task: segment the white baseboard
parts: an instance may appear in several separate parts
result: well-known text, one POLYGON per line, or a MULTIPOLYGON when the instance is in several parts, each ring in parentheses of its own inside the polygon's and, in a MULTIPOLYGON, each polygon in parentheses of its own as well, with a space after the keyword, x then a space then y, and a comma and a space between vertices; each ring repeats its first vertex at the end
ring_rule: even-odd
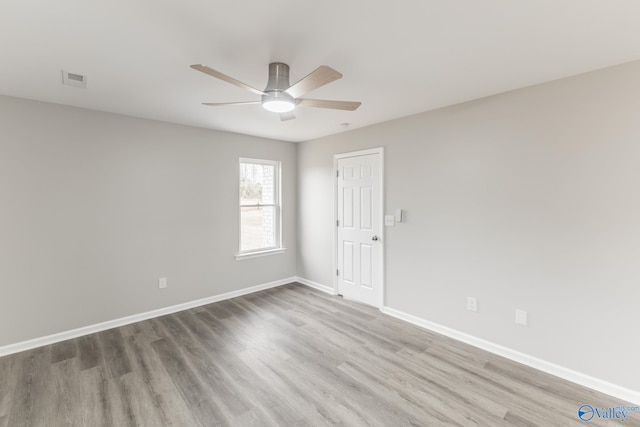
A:
POLYGON ((304 285, 315 289, 332 295, 337 295, 337 294, 334 288, 300 277, 296 277, 296 281, 304 285))
MULTIPOLYGON (((407 322, 468 344, 572 382, 579 384, 640 406, 640 392, 623 387, 549 362, 473 336, 403 312, 389 307, 382 307, 381 312, 407 322)), ((173 313, 283 285, 293 282, 298 282, 304 285, 332 295, 336 295, 334 288, 300 277, 292 277, 283 279, 180 304, 125 317, 21 342, 0 347, 0 357, 106 330, 173 313)))
POLYGON ((125 317, 87 326, 30 340, 4 346, 0 347, 0 357, 16 353, 86 335, 110 329, 169 314, 236 297, 283 285, 297 281, 296 277, 289 278, 275 281, 217 295, 197 300, 125 317))
POLYGON ((552 375, 626 401, 636 405, 640 405, 640 391, 636 391, 575 371, 549 362, 514 350, 441 325, 403 312, 389 307, 384 307, 380 310, 386 314, 440 334, 528 366, 552 375))

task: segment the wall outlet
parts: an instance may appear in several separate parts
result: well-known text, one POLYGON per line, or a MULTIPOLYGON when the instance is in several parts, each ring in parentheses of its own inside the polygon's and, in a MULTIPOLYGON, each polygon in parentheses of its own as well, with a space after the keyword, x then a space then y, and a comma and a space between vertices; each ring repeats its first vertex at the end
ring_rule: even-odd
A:
POLYGON ((516 309, 515 320, 516 323, 525 326, 527 326, 528 322, 528 314, 525 310, 516 309))
POLYGON ((471 297, 467 297, 467 310, 475 312, 477 311, 477 298, 471 297))
POLYGON ((167 287, 167 278, 159 278, 158 284, 160 289, 163 289, 167 287))
POLYGON ((385 226, 390 227, 394 227, 395 225, 395 219, 394 215, 386 215, 385 214, 384 219, 385 226))

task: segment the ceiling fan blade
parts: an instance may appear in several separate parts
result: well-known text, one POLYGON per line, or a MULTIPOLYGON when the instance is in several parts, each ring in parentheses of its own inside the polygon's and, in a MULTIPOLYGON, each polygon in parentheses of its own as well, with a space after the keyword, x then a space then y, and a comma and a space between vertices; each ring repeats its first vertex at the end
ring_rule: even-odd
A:
POLYGON ((190 67, 199 71, 222 80, 232 84, 236 86, 249 91, 256 94, 261 95, 266 95, 264 92, 254 88, 244 83, 237 80, 218 71, 203 65, 199 64, 195 64, 190 67))
POLYGON ((357 109, 361 104, 361 102, 340 101, 330 100, 323 100, 313 99, 301 98, 296 100, 297 105, 306 107, 323 108, 345 110, 349 111, 353 111, 357 109))
POLYGON ((342 74, 335 70, 327 66, 320 66, 320 67, 284 91, 295 98, 297 98, 320 87, 332 82, 341 78, 342 74))
POLYGON ((211 106, 218 106, 239 105, 244 105, 261 104, 261 101, 248 101, 246 102, 233 102, 213 103, 202 103, 202 105, 211 106))
POLYGON ((279 114, 281 122, 282 121, 286 121, 294 119, 296 119, 296 117, 294 113, 292 112, 287 112, 285 113, 281 113, 279 114))

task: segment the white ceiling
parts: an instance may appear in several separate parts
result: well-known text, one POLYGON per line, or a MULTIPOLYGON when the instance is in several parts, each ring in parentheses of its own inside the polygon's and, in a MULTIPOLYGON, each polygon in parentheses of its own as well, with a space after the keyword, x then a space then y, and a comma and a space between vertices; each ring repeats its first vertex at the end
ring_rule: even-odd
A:
POLYGON ((183 124, 291 141, 302 141, 344 131, 340 123, 351 123, 349 129, 360 127, 583 72, 640 59, 640 1, 632 0, 323 0, 313 2, 302 0, 63 0, 1 0, 0 5, 0 94, 15 96, 183 124), (339 70, 345 77, 307 95, 312 98, 362 101, 362 107, 353 112, 298 107, 296 120, 281 122, 276 114, 267 112, 258 105, 218 107, 205 107, 199 103, 256 100, 260 97, 189 68, 190 64, 203 63, 261 90, 266 84, 268 63, 277 61, 290 64, 292 84, 322 64, 339 70), (85 90, 61 84, 61 69, 88 76, 88 86, 85 90))

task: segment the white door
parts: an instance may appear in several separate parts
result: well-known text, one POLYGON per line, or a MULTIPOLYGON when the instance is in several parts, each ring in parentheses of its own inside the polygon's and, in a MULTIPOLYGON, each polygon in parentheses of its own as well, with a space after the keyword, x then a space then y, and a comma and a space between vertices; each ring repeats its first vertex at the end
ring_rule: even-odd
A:
POLYGON ((373 150, 377 152, 350 156, 346 154, 337 156, 337 251, 337 292, 345 297, 378 307, 382 306, 382 242, 381 238, 382 224, 382 188, 381 184, 382 172, 382 150, 373 150))

